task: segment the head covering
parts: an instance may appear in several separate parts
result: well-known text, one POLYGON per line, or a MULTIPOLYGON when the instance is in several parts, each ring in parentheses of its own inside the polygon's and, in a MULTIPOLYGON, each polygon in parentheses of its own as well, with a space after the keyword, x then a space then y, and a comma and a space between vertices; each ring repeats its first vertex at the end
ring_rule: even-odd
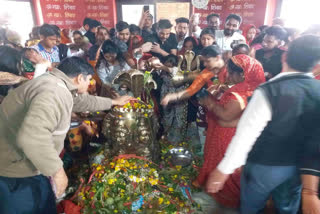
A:
POLYGON ((243 54, 239 55, 237 55, 232 57, 230 60, 236 65, 242 68, 244 72, 244 81, 235 85, 227 91, 230 93, 234 92, 247 97, 247 96, 251 96, 254 90, 261 84, 265 82, 265 77, 263 68, 261 64, 255 59, 243 54))
POLYGON ((245 28, 244 26, 243 33, 244 38, 245 36, 246 42, 249 46, 250 44, 253 40, 254 38, 252 40, 248 41, 247 38, 247 34, 251 28, 252 28, 256 29, 257 32, 257 30, 256 26, 252 24, 249 24, 251 25, 247 25, 245 28))

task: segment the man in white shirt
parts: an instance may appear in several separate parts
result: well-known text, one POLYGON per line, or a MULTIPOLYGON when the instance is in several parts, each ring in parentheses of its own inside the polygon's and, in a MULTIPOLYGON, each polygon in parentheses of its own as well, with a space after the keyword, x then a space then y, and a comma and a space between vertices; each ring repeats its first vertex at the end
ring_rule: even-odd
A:
MULTIPOLYGON (((238 124, 236 133, 227 150, 224 158, 217 167, 209 176, 207 187, 208 192, 213 193, 217 192, 223 188, 225 182, 234 171, 245 164, 242 172, 241 183, 241 213, 250 214, 260 213, 271 195, 279 213, 296 214, 299 208, 300 202, 301 183, 299 173, 304 180, 306 174, 311 174, 315 172, 320 172, 319 132, 320 114, 318 108, 320 101, 320 83, 311 76, 312 69, 320 60, 320 41, 319 37, 309 35, 298 38, 291 43, 283 64, 283 71, 267 83, 259 87, 254 93, 238 124)), ((303 182, 303 204, 312 200, 320 206, 320 202, 316 195, 318 185, 314 185, 314 190, 303 182), (309 194, 314 192, 315 195, 309 194)), ((319 212, 308 212, 308 214, 316 214, 319 212)))
POLYGON ((237 31, 238 31, 241 24, 242 20, 241 16, 234 14, 230 14, 226 19, 224 30, 216 30, 215 37, 216 35, 216 42, 219 47, 224 51, 230 51, 232 50, 231 45, 234 41, 241 41, 245 42, 245 37, 237 31))
POLYGON ((189 24, 189 20, 186 18, 182 17, 175 19, 176 23, 175 29, 176 33, 176 36, 178 44, 177 48, 179 52, 183 47, 184 39, 188 36, 189 24))

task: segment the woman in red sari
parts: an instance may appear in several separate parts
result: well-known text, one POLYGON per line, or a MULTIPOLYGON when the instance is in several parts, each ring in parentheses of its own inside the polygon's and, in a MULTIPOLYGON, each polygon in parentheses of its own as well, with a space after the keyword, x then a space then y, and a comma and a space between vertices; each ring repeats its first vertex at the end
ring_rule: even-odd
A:
POLYGON ((247 46, 248 44, 250 47, 251 43, 256 36, 257 34, 257 27, 256 29, 255 25, 251 25, 253 24, 246 26, 243 31, 243 35, 246 39, 247 46))
MULTIPOLYGON (((197 181, 201 186, 205 185, 211 171, 214 170, 223 158, 227 148, 231 140, 235 133, 237 124, 247 104, 247 98, 251 96, 256 88, 265 81, 265 79, 262 65, 256 60, 246 55, 241 54, 232 57, 228 62, 228 81, 234 84, 234 86, 228 89, 222 96, 220 100, 217 100, 209 97, 203 102, 208 110, 207 118, 208 122, 208 128, 205 146, 204 163, 200 171, 197 181)), ((239 207, 240 203, 240 170, 236 170, 226 182, 223 189, 217 193, 211 195, 218 203, 226 207, 235 208, 239 207)))

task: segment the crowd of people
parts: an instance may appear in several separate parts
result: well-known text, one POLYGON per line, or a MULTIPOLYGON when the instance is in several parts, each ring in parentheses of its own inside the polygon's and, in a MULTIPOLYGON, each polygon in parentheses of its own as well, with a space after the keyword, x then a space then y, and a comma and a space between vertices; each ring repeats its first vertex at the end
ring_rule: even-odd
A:
POLYGON ((33 28, 29 39, 23 47, 7 33, 7 29, 0 29, 0 93, 2 102, 0 108, 0 213, 56 213, 51 183, 55 188, 57 198, 63 194, 68 181, 59 157, 69 125, 72 112, 99 111, 107 110, 116 105, 123 105, 133 98, 130 84, 116 84, 112 82, 120 72, 128 72, 133 69, 151 73, 158 86, 151 94, 161 126, 159 136, 164 137, 174 145, 188 139, 198 153, 204 157, 204 162, 193 185, 204 188, 221 207, 237 209, 244 214, 262 213, 268 201, 272 200, 278 213, 298 214, 301 203, 303 214, 320 214, 320 203, 318 193, 320 170, 319 140, 317 124, 320 120, 320 114, 317 108, 320 103, 320 68, 320 26, 312 26, 305 32, 286 27, 280 19, 275 19, 272 26, 242 26, 242 17, 232 13, 223 21, 218 14, 208 14, 206 27, 201 30, 196 14, 189 19, 184 17, 176 19, 174 24, 165 18, 154 23, 154 17, 147 11, 143 11, 139 25, 120 21, 110 30, 96 20, 85 18, 80 29, 61 29, 56 25, 45 24, 33 28), (87 93, 92 78, 96 84, 96 89, 87 93), (102 97, 97 96, 102 88, 106 89, 102 97), (176 78, 181 78, 180 84, 176 84, 176 78))

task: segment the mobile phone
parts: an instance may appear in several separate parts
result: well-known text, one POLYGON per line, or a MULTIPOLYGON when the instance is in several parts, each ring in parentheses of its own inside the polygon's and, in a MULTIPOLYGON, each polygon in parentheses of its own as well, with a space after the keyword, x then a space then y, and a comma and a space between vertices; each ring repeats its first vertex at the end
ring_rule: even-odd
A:
POLYGON ((145 5, 143 8, 144 12, 149 11, 149 5, 145 5))

